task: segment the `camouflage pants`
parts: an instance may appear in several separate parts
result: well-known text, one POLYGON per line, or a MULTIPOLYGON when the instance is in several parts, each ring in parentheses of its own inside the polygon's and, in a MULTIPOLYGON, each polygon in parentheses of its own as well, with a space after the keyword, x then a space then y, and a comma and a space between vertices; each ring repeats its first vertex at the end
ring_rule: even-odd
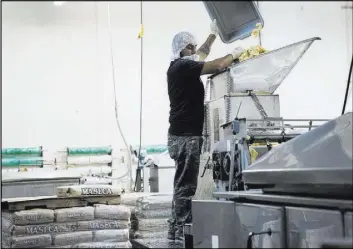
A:
POLYGON ((170 156, 175 162, 176 169, 174 179, 174 187, 173 196, 172 213, 173 217, 169 221, 169 231, 176 231, 178 234, 182 234, 183 226, 187 223, 191 222, 192 218, 191 213, 191 201, 196 191, 199 171, 200 157, 203 140, 202 136, 177 136, 168 134, 168 149, 170 156))

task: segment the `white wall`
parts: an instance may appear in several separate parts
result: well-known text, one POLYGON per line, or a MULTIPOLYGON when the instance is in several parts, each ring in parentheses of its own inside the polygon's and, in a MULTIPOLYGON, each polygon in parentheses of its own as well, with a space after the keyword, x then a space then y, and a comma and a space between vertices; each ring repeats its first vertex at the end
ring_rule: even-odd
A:
MULTIPOLYGON (((108 35, 107 2, 69 2, 57 8, 50 2, 4 2, 2 6, 3 12, 2 59, 2 147, 14 147, 42 145, 51 150, 66 146, 94 146, 111 144, 115 147, 122 147, 122 140, 115 125, 112 73, 108 35)), ((352 13, 350 9, 341 10, 342 2, 260 2, 260 10, 265 22, 262 38, 264 48, 273 49, 317 35, 323 39, 312 46, 278 90, 280 95, 282 116, 286 118, 332 118, 338 116, 341 110, 352 50, 352 13)), ((157 144, 166 142, 169 106, 165 73, 169 63, 171 39, 174 34, 182 30, 188 30, 194 33, 201 43, 208 33, 210 19, 201 2, 143 2, 145 34, 144 40, 143 137, 143 144, 157 144)), ((140 42, 137 38, 140 23, 139 2, 110 2, 117 91, 121 125, 129 144, 138 144, 139 118, 140 52, 140 42)), ((225 45, 218 39, 214 45, 210 59, 222 55, 238 44, 225 45)), ((250 43, 241 41, 238 43, 245 45, 250 43)))
MULTIPOLYGON (((341 6, 349 4, 342 2, 260 2, 260 9, 264 19, 266 27, 263 33, 263 42, 264 46, 272 49, 294 42, 317 36, 323 39, 314 43, 281 86, 278 90, 281 102, 281 112, 283 116, 297 118, 301 117, 306 118, 333 118, 340 115, 342 107, 350 63, 352 56, 352 9, 342 9, 341 6)), ((352 103, 350 99, 349 106, 351 110, 352 103)))

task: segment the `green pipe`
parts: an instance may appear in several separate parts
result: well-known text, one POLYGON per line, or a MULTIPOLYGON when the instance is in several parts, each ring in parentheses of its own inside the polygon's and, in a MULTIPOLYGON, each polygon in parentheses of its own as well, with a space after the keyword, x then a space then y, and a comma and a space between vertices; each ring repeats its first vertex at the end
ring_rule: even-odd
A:
POLYGON ((2 148, 2 156, 15 156, 26 155, 37 156, 41 156, 42 154, 42 147, 40 146, 41 147, 37 147, 19 148, 2 148))
POLYGON ((107 147, 82 147, 72 148, 68 148, 68 155, 77 155, 102 154, 111 154, 112 150, 113 149, 109 146, 107 147))
POLYGON ((33 158, 20 158, 22 159, 14 158, 2 158, 1 162, 1 166, 4 167, 9 167, 28 166, 43 166, 43 158, 39 157, 35 157, 33 158))
POLYGON ((148 147, 145 149, 147 154, 158 153, 162 153, 168 150, 167 146, 163 147, 148 147))
MULTIPOLYGON (((168 149, 166 145, 152 145, 148 146, 142 146, 141 149, 147 154, 162 153, 168 150, 168 149)), ((134 148, 136 149, 134 150, 138 150, 138 146, 134 148)))

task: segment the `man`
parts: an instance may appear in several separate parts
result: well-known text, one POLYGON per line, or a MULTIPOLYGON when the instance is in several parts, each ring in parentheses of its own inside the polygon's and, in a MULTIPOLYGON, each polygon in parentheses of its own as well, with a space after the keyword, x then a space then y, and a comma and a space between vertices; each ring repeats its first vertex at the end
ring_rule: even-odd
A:
POLYGON ((168 148, 170 156, 176 162, 176 170, 174 180, 174 188, 172 210, 173 218, 169 220, 169 224, 168 239, 175 240, 183 240, 183 227, 185 223, 191 222, 191 200, 196 191, 200 160, 201 149, 203 141, 202 135, 204 119, 204 96, 205 92, 203 84, 200 77, 202 75, 215 73, 230 66, 234 60, 238 58, 245 49, 240 48, 236 48, 232 53, 220 58, 210 61, 204 62, 205 58, 209 55, 210 49, 218 34, 218 30, 215 19, 211 25, 211 33, 204 44, 197 51, 195 38, 189 32, 181 32, 175 35, 172 43, 173 59, 167 72, 168 90, 170 102, 170 115, 169 120, 170 124, 168 136, 168 148))

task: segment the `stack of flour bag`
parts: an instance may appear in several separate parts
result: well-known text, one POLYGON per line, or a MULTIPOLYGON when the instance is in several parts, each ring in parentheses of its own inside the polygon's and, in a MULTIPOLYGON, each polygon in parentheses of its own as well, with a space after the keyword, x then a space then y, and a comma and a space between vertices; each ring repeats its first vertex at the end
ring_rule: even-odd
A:
POLYGON ((130 238, 139 239, 156 239, 167 238, 168 225, 168 221, 172 216, 172 193, 132 193, 130 194, 125 194, 121 196, 121 204, 126 206, 130 208, 131 212, 131 223, 130 238))
POLYGON ((97 204, 93 206, 81 207, 64 208, 52 210, 50 209, 34 209, 15 212, 2 212, 2 248, 132 248, 129 239, 130 219, 131 213, 129 208, 119 205, 113 205, 97 204))

